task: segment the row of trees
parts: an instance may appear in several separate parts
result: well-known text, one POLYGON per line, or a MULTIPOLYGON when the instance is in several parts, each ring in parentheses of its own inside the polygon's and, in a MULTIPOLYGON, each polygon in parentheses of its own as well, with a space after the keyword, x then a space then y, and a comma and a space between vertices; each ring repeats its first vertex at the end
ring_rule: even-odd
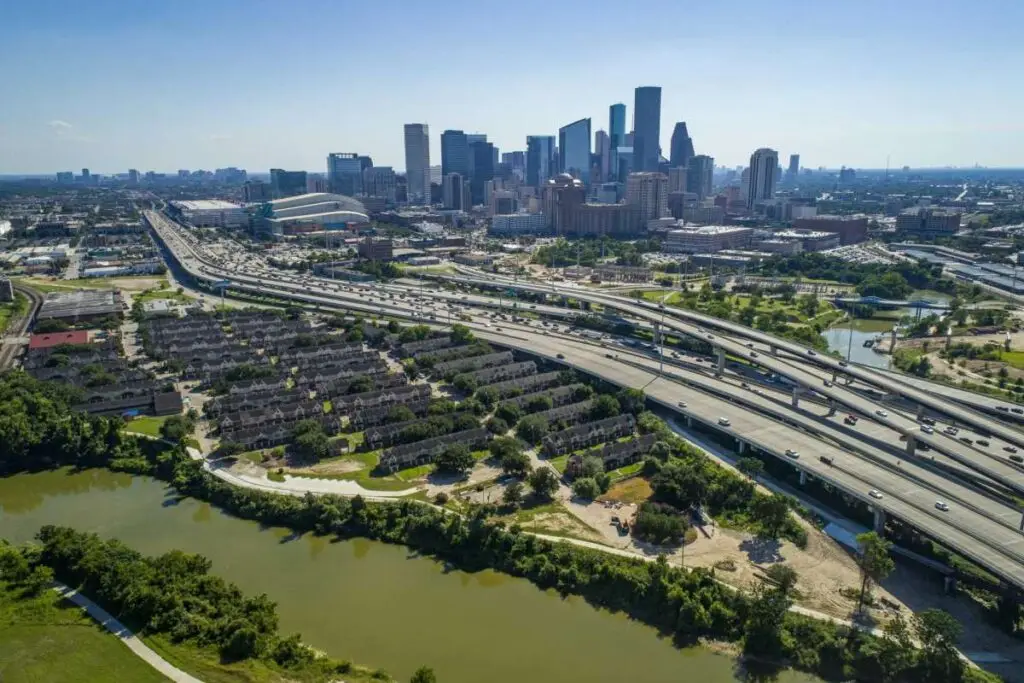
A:
MULTIPOLYGON (((788 598, 776 590, 761 590, 753 594, 733 593, 714 580, 714 570, 680 571, 662 561, 651 563, 560 543, 553 543, 491 520, 485 507, 463 518, 410 501, 369 505, 360 498, 309 495, 299 498, 231 486, 210 474, 189 457, 182 446, 142 452, 133 440, 134 447, 103 450, 92 464, 107 464, 112 468, 158 476, 170 482, 180 493, 210 502, 235 515, 262 523, 341 537, 362 536, 405 545, 442 558, 466 569, 489 567, 528 579, 540 586, 582 596, 597 605, 625 612, 687 643, 703 637, 740 642, 749 652, 778 661, 786 661, 831 679, 852 678, 875 681, 957 681, 974 679, 978 675, 945 656, 945 649, 928 647, 919 653, 895 637, 876 638, 841 626, 815 621, 788 612, 788 598), (885 658, 894 653, 901 655, 895 664, 885 658)), ((49 466, 79 462, 79 452, 68 445, 85 441, 89 423, 73 421, 64 413, 68 426, 50 439, 54 455, 45 461, 49 466)), ((690 504, 694 477, 675 478, 670 469, 663 482, 682 504, 690 504)), ((0 440, 0 465, 8 468, 27 459, 22 451, 12 452, 9 444, 26 442, 26 438, 0 440)), ((671 433, 660 436, 673 451, 663 463, 655 457, 648 460, 669 468, 697 457, 673 446, 671 433)), ((730 501, 739 489, 707 471, 709 491, 730 501)), ((549 468, 540 468, 527 480, 535 491, 546 489, 539 471, 554 479, 549 468)), ((655 430, 658 420, 643 413, 639 419, 642 429, 655 430)), ((1 397, 9 380, 0 383, 1 397)), ((99 565, 112 564, 101 556, 99 565)), ((230 641, 216 641, 219 647, 230 641)))

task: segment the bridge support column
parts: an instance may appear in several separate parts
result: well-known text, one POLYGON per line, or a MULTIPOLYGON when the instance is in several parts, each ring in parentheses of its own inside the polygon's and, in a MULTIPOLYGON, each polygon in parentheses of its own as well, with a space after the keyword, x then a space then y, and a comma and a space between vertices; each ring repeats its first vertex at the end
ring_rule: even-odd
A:
POLYGON ((770 345, 770 351, 771 355, 776 356, 778 355, 778 349, 775 345, 770 345))
POLYGON ((906 448, 906 452, 907 456, 914 456, 916 448, 916 439, 912 436, 908 435, 906 448))
POLYGON ((805 485, 807 481, 807 472, 804 470, 800 470, 800 477, 799 482, 801 486, 805 485))
POLYGON ((691 416, 686 416, 685 421, 686 425, 689 429, 693 427, 693 417, 691 416))
POLYGON ((837 407, 835 402, 833 399, 829 399, 828 404, 829 411, 828 415, 830 416, 834 415, 837 411, 837 407))
POLYGON ((742 454, 746 452, 748 446, 747 442, 737 438, 738 448, 738 454, 742 454))
POLYGON ((919 404, 917 407, 916 416, 919 421, 923 416, 924 414, 924 409, 923 405, 919 404))
POLYGON ((793 407, 799 407, 799 400, 800 396, 804 393, 804 389, 801 387, 793 387, 792 392, 792 397, 791 402, 793 407))
POLYGON ((725 365, 725 351, 721 348, 716 349, 717 354, 716 375, 719 376, 723 373, 725 365))
POLYGON ((874 530, 876 533, 883 534, 885 529, 886 519, 886 514, 885 510, 879 507, 874 507, 874 530))
POLYGON ((944 579, 944 592, 947 594, 955 594, 957 590, 957 580, 955 576, 945 576, 944 579))

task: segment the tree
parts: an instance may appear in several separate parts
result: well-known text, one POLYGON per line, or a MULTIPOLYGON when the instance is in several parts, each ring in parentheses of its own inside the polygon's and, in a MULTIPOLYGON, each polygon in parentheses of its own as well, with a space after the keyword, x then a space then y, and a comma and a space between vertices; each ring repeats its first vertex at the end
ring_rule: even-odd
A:
POLYGON ((921 665, 925 671, 924 679, 930 681, 961 681, 964 671, 964 665, 956 648, 956 644, 962 632, 962 627, 958 621, 948 613, 939 609, 927 609, 915 615, 913 620, 916 636, 922 647, 921 665))
POLYGON ((447 447, 436 459, 435 462, 439 470, 454 473, 462 473, 472 468, 475 461, 468 447, 461 443, 457 443, 447 447))
POLYGON ((647 501, 641 504, 633 524, 633 532, 636 537, 646 541, 660 545, 674 545, 681 544, 684 539, 687 526, 686 522, 677 510, 666 504, 647 501))
POLYGON ((517 506, 523 497, 524 487, 520 481, 512 481, 504 490, 502 497, 503 502, 507 505, 512 506, 517 506))
POLYGON ((782 648, 781 632, 785 616, 791 603, 788 597, 779 590, 762 585, 755 587, 750 600, 745 628, 745 650, 750 653, 763 656, 777 656, 782 648))
POLYGON ((746 457, 739 460, 737 464, 737 469, 742 473, 752 479, 757 480, 764 470, 764 465, 762 461, 754 457, 746 457))
POLYGON ((541 498, 550 499, 558 489, 558 478, 552 470, 548 467, 540 467, 533 472, 529 477, 528 482, 534 493, 541 498))
POLYGON ((500 435, 507 433, 509 429, 508 423, 500 417, 491 417, 484 426, 493 434, 500 435))
POLYGON ((499 404, 495 412, 495 416, 504 420, 509 424, 514 426, 522 416, 522 410, 516 405, 508 402, 499 404))
POLYGON ((798 574, 793 568, 785 564, 777 563, 770 566, 765 572, 766 576, 776 587, 779 591, 788 596, 796 585, 798 578, 798 574))
POLYGON ((640 413, 644 410, 646 398, 642 390, 630 388, 620 390, 616 396, 622 412, 636 415, 640 413))
POLYGON ((523 477, 527 476, 531 471, 531 464, 529 456, 525 453, 519 452, 508 453, 501 458, 500 463, 502 470, 507 474, 512 476, 523 477))
POLYGON ((477 391, 474 396, 478 400, 484 405, 489 407, 494 405, 500 397, 498 390, 493 387, 485 387, 478 390, 477 391))
POLYGON ((299 421, 292 429, 292 441, 295 452, 303 461, 314 462, 326 457, 328 450, 328 439, 320 423, 312 419, 299 421))
POLYGON ((882 580, 891 573, 895 565, 889 553, 892 544, 872 530, 871 532, 859 534, 856 538, 860 549, 857 560, 861 575, 861 584, 858 599, 857 612, 861 611, 872 584, 882 580))
POLYGON ((760 522, 760 535, 767 538, 778 539, 789 517, 790 502, 785 497, 779 494, 775 494, 768 496, 758 496, 751 505, 752 513, 760 522))
POLYGON ((402 405, 398 405, 391 408, 388 412, 386 420, 387 423, 392 424, 410 421, 416 419, 416 415, 407 407, 402 405))
POLYGON ((549 427, 547 419, 541 416, 535 415, 530 415, 520 420, 516 429, 516 433, 518 437, 529 444, 535 445, 538 444, 547 432, 549 427))
POLYGON ((595 479, 590 477, 579 477, 573 483, 572 488, 574 495, 585 500, 592 500, 600 495, 601 491, 595 479))
POLYGON ((473 342, 475 339, 471 330, 463 324, 456 324, 452 326, 451 339, 457 344, 463 343, 467 344, 473 342))
POLYGON ((599 457, 590 455, 582 458, 579 477, 584 478, 596 478, 605 472, 603 460, 599 457))
POLYGON ((192 424, 183 416, 177 414, 166 419, 160 427, 160 434, 164 439, 173 443, 179 443, 190 435, 193 429, 192 424))
POLYGON ((597 420, 615 416, 619 414, 620 410, 620 405, 618 400, 613 396, 605 394, 599 396, 594 400, 589 412, 589 417, 593 420, 597 420))
POLYGON ((437 683, 437 679, 433 670, 427 667, 421 667, 416 670, 410 680, 410 683, 437 683))

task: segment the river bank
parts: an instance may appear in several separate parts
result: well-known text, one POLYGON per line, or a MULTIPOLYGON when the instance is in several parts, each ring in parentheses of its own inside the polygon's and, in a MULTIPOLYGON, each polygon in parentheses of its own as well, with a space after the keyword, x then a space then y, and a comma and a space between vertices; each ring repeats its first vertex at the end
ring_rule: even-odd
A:
MULTIPOLYGON (((619 614, 594 609, 582 599, 539 590, 526 581, 490 570, 467 573, 412 553, 406 548, 363 539, 340 541, 240 520, 194 499, 180 497, 156 480, 101 470, 57 471, 0 478, 0 535, 15 541, 28 540, 43 523, 68 524, 120 539, 148 555, 176 548, 210 557, 214 572, 237 584, 247 593, 265 592, 278 603, 282 631, 300 631, 305 642, 332 655, 383 668, 401 679, 426 662, 444 683, 478 681, 483 670, 491 681, 636 681, 653 683, 676 678, 684 670, 712 683, 737 680, 736 661, 700 648, 677 649, 652 629, 619 614)), ((811 682, 814 677, 785 671, 779 680, 789 683, 811 682)))

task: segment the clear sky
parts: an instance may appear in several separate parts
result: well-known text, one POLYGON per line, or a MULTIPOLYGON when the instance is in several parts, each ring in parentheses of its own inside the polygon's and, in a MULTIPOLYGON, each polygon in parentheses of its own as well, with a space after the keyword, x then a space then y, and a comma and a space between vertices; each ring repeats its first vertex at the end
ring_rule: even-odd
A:
POLYGON ((504 151, 524 149, 526 134, 556 134, 559 126, 589 115, 595 131, 607 127, 608 104, 625 101, 631 121, 634 86, 662 85, 662 148, 666 152, 674 121, 686 120, 697 151, 730 166, 746 163, 752 150, 763 145, 802 156, 803 166, 883 167, 889 154, 893 167, 959 165, 1024 166, 1024 0, 731 0, 646 0, 636 3, 604 0, 446 0, 33 0, 2 3, 0 30, 0 173, 44 173, 88 167, 96 173, 238 166, 259 173, 274 167, 323 171, 327 152, 371 154, 376 164, 404 169, 402 123, 425 122, 431 127, 432 163, 440 163, 440 134, 446 127, 484 133, 504 151))

